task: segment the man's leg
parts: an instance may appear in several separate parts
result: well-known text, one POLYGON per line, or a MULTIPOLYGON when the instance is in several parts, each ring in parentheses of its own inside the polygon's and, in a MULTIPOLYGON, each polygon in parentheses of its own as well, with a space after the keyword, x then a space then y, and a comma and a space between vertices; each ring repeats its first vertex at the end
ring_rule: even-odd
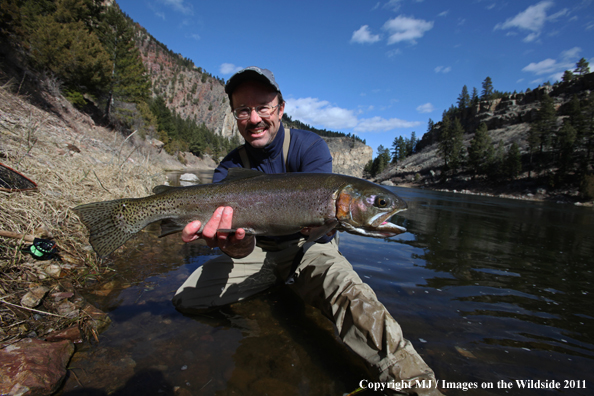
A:
POLYGON ((266 262, 266 253, 256 246, 253 253, 242 259, 233 259, 224 254, 205 263, 194 271, 177 291, 172 301, 177 310, 186 313, 199 313, 215 307, 222 306, 242 300, 266 289, 275 283, 276 278, 270 262, 266 262))
POLYGON ((281 249, 274 251, 264 250, 257 245, 251 254, 241 259, 234 259, 224 254, 207 262, 195 270, 181 286, 171 301, 179 311, 186 313, 198 313, 239 301, 254 295, 267 289, 277 283, 276 266, 289 267, 299 249, 298 241, 291 241, 280 244, 281 249))
POLYGON ((414 388, 407 391, 424 395, 441 395, 435 388, 435 377, 433 371, 429 368, 408 340, 404 339, 401 328, 383 305, 378 300, 372 289, 360 279, 350 264, 339 252, 336 243, 333 241, 327 244, 305 244, 306 251, 296 272, 291 287, 305 302, 318 308, 333 321, 341 338, 346 345, 363 358, 378 372, 379 380, 387 383, 391 381, 399 382, 404 381, 414 388), (427 384, 431 381, 433 389, 416 388, 416 380, 423 381, 427 384))

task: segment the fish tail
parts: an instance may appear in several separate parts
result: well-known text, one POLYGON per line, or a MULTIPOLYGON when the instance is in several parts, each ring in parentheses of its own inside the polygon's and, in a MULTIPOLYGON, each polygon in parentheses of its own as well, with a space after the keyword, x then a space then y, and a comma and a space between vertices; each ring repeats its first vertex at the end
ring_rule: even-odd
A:
POLYGON ((144 226, 135 224, 129 220, 134 220, 134 216, 127 216, 126 204, 131 203, 132 199, 122 199, 86 204, 72 208, 90 232, 89 241, 96 253, 100 256, 108 255, 122 245, 135 234, 141 230, 144 226))

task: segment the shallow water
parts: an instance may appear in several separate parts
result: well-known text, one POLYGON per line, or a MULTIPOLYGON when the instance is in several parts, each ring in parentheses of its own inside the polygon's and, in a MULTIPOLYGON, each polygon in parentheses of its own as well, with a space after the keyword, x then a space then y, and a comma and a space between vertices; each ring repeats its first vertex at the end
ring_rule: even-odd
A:
MULTIPOLYGON (((593 277, 594 249, 594 211, 589 208, 394 188, 409 204, 409 209, 395 221, 410 231, 387 241, 340 233, 340 249, 404 329, 405 334, 447 388, 447 395, 554 394, 542 389, 519 389, 520 381, 557 381, 561 389, 554 392, 569 395, 594 395, 591 366, 594 356, 593 277), (465 384, 480 389, 463 390, 465 384)), ((86 296, 100 308, 110 313, 113 323, 99 338, 101 342, 83 345, 70 364, 73 373, 64 386, 63 395, 143 394, 210 395, 339 395, 356 390, 361 379, 370 379, 362 363, 337 342, 329 322, 282 287, 205 316, 188 317, 176 312, 170 301, 176 290, 192 271, 219 252, 195 243, 184 245, 176 234, 159 240, 153 228, 130 241, 112 257, 114 276, 109 288, 86 296)))

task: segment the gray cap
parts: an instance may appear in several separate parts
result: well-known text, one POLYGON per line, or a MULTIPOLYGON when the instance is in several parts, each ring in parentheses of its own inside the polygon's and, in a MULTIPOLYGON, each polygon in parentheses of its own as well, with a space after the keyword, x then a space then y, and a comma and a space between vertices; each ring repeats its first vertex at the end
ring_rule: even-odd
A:
POLYGON ((254 66, 250 66, 239 71, 232 76, 228 81, 225 87, 225 91, 229 96, 233 92, 238 85, 245 81, 250 80, 254 80, 262 82, 271 86, 278 92, 280 92, 280 88, 276 82, 273 74, 270 70, 266 69, 262 69, 258 67, 254 66))

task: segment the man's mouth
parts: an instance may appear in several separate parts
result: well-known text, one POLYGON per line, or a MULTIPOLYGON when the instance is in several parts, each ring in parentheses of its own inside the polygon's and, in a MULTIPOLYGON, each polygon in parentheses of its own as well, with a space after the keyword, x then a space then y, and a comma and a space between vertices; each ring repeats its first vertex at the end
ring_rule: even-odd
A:
POLYGON ((265 125, 260 124, 260 125, 255 126, 250 128, 248 128, 249 133, 252 138, 258 138, 264 135, 268 129, 269 128, 265 125))

